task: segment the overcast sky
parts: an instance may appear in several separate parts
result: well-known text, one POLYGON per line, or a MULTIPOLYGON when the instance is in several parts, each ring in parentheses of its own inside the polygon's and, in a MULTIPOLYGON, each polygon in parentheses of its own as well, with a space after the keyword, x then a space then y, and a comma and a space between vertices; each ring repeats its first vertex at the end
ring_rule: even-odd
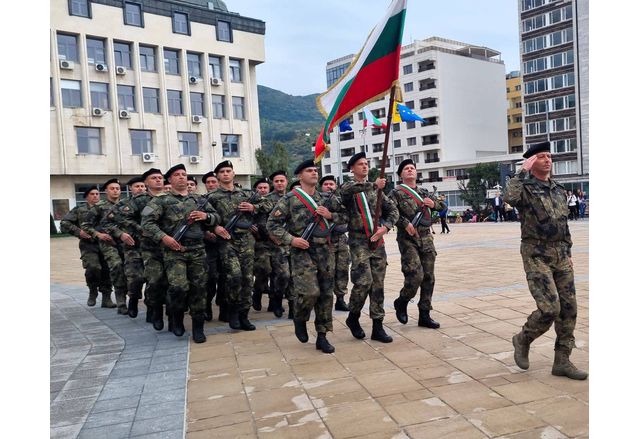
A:
MULTIPOLYGON (((326 89, 325 66, 328 61, 360 50, 368 34, 383 16, 390 0, 313 0, 296 1, 274 0, 225 0, 229 11, 266 21, 265 43, 266 61, 257 67, 258 83, 294 95, 303 95, 322 92, 326 89)), ((409 0, 403 37, 403 45, 433 36, 456 40, 480 46, 486 46, 500 52, 505 65, 505 73, 519 69, 518 20, 518 0, 449 0, 445 1, 429 0, 409 0)))

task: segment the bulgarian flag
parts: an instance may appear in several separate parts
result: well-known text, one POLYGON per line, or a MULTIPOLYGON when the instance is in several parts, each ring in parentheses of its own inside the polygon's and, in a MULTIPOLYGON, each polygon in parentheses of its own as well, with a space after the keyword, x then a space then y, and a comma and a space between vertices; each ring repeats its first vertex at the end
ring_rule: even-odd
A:
MULTIPOLYGON (((327 120, 316 142, 316 161, 320 160, 317 153, 323 154, 327 148, 326 144, 330 138, 330 133, 334 126, 367 104, 387 94, 393 86, 398 86, 399 63, 407 0, 392 0, 383 18, 370 33, 362 49, 356 56, 341 78, 316 99, 317 107, 327 120)), ((397 99, 401 99, 399 86, 397 88, 397 99)))
POLYGON ((386 124, 385 124, 372 114, 372 112, 366 107, 365 106, 363 110, 364 116, 364 128, 371 126, 377 128, 386 128, 386 124))

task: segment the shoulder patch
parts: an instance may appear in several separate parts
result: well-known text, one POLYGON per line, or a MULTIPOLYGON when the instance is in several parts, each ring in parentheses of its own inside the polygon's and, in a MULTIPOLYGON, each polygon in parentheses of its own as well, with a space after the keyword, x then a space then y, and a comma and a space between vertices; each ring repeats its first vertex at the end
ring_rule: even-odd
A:
POLYGON ((282 211, 281 213, 280 209, 275 209, 273 215, 274 217, 278 217, 282 215, 282 211))
POLYGON ((146 216, 151 214, 154 210, 152 206, 146 205, 148 206, 145 206, 141 213, 141 215, 146 216))

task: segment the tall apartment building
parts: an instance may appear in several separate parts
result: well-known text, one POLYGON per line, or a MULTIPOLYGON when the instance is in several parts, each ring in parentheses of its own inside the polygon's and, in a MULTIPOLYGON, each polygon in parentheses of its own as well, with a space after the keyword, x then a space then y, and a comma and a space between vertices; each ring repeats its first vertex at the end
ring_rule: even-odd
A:
POLYGON ((264 44, 265 22, 228 11, 224 1, 180 0, 124 0, 51 0, 50 113, 50 184, 51 210, 56 220, 78 202, 83 202, 82 193, 87 186, 102 183, 112 176, 120 176, 124 181, 153 167, 165 170, 178 163, 184 163, 190 175, 203 175, 224 159, 231 160, 241 183, 248 183, 257 166, 254 151, 260 143, 256 66, 265 61, 264 44))
POLYGON ((519 71, 513 71, 506 75, 507 109, 508 135, 508 151, 511 153, 519 153, 523 152, 523 131, 522 86, 522 78, 519 71))
POLYGON ((554 162, 553 174, 568 189, 579 189, 588 190, 589 161, 588 110, 588 0, 520 0, 521 70, 523 74, 524 104, 524 125, 525 145, 550 140, 554 162))
MULTIPOLYGON (((466 170, 479 162, 486 162, 490 156, 497 161, 516 161, 508 157, 507 126, 507 99, 505 89, 505 69, 499 52, 489 48, 432 36, 402 47, 399 76, 405 104, 427 122, 403 122, 393 124, 388 151, 389 158, 386 172, 388 180, 395 179, 397 166, 403 159, 412 158, 417 164, 418 178, 430 188, 435 183, 441 191, 450 195, 450 207, 461 206, 457 181, 466 177, 466 170)), ((363 113, 351 115, 353 131, 339 134, 336 127, 331 135, 331 148, 322 161, 322 172, 342 177, 349 174, 346 163, 355 152, 365 151, 372 167, 379 167, 384 141, 384 130, 368 128, 363 136, 363 113)), ((348 55, 326 63, 327 86, 335 82, 348 66, 354 55, 348 55)), ((374 115, 386 123, 388 97, 367 105, 374 115)))

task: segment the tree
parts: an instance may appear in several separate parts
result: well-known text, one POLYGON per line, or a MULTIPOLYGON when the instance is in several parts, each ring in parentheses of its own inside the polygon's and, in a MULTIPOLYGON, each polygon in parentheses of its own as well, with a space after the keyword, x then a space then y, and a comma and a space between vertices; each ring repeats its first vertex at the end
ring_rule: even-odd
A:
POLYGON ((289 155, 284 145, 280 142, 276 142, 273 153, 270 154, 261 149, 256 149, 255 156, 262 173, 262 175, 267 176, 278 170, 283 170, 288 171, 289 167, 289 155))
POLYGON ((463 181, 457 184, 461 192, 461 196, 462 200, 472 207, 472 211, 480 213, 482 211, 486 201, 486 190, 494 187, 498 183, 500 175, 499 170, 499 165, 496 161, 492 163, 478 163, 475 167, 468 170, 469 179, 466 183, 463 181))

